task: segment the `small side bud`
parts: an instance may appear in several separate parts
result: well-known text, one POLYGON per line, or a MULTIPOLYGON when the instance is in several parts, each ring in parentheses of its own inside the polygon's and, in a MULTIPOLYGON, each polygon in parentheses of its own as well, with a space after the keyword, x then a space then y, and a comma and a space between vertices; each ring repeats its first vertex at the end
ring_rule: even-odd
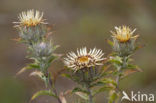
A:
POLYGON ((35 56, 38 57, 47 57, 51 55, 53 51, 53 47, 51 43, 49 42, 43 42, 35 44, 33 46, 33 51, 35 56))

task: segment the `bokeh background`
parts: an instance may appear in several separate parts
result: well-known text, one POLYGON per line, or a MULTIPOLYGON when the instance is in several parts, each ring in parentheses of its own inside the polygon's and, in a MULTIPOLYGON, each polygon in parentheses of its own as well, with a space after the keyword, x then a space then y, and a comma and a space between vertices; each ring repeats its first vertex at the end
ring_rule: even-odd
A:
MULTIPOLYGON (((31 61, 25 59, 26 53, 26 47, 23 45, 15 42, 11 39, 18 38, 18 35, 12 24, 13 21, 17 21, 17 15, 22 11, 30 9, 36 9, 40 10, 44 12, 44 18, 46 18, 48 23, 53 27, 53 41, 61 46, 56 52, 64 54, 72 50, 85 46, 89 48, 97 47, 102 49, 107 56, 111 51, 111 47, 107 44, 106 40, 110 38, 111 32, 109 31, 114 29, 114 26, 127 25, 133 28, 137 28, 137 34, 140 34, 140 38, 138 41, 138 43, 145 46, 141 49, 133 56, 135 60, 134 63, 139 65, 143 72, 133 74, 126 78, 121 81, 121 88, 127 92, 134 91, 136 92, 139 91, 142 93, 152 93, 156 95, 156 29, 156 0, 0 0, 0 103, 57 103, 55 100, 47 96, 43 96, 33 101, 30 101, 32 94, 38 90, 44 89, 44 85, 38 78, 29 76, 30 70, 16 77, 16 73, 28 63, 31 61)), ((74 83, 64 78, 59 77, 57 83, 57 89, 64 91, 73 87, 74 83)), ((62 67, 63 69, 63 64, 60 59, 60 62, 54 62, 49 71, 54 72, 62 67)), ((106 95, 102 94, 96 99, 97 103, 105 103, 107 98, 106 95)), ((68 97, 69 103, 73 103, 71 101, 71 97, 68 97)), ((124 101, 126 103, 130 103, 125 101, 124 101)))

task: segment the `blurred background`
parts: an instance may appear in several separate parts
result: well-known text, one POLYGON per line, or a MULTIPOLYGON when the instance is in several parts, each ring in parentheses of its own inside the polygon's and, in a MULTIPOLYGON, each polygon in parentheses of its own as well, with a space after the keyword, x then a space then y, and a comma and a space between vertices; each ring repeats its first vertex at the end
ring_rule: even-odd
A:
MULTIPOLYGON (((156 0, 0 0, 0 103, 58 103, 50 97, 43 96, 33 101, 30 101, 32 94, 39 90, 44 89, 44 83, 37 78, 29 76, 30 71, 25 72, 17 77, 16 73, 28 63, 31 61, 25 59, 26 53, 26 47, 23 45, 15 42, 11 39, 18 38, 17 32, 13 26, 12 22, 17 21, 17 15, 22 11, 32 9, 36 9, 44 12, 44 18, 46 18, 48 23, 53 27, 53 41, 57 44, 61 46, 56 52, 64 54, 72 50, 74 51, 78 48, 85 46, 89 48, 97 47, 102 49, 105 53, 106 56, 111 52, 111 48, 108 44, 106 40, 110 38, 110 30, 114 30, 114 26, 127 25, 134 29, 137 28, 136 34, 140 34, 140 39, 139 37, 138 43, 146 46, 135 53, 133 57, 136 61, 134 63, 139 65, 143 72, 139 72, 129 76, 121 81, 121 88, 127 92, 134 91, 136 92, 139 91, 142 93, 152 93, 156 95, 156 32, 155 34, 156 26, 156 0)), ((59 77, 57 83, 57 89, 64 91, 73 87, 74 83, 64 78, 59 77)), ((60 62, 56 62, 51 65, 50 71, 53 72, 61 68, 63 68, 63 64, 60 59, 60 62)), ((101 94, 96 98, 96 103, 105 103, 107 98, 105 94, 101 94)), ((72 103, 70 97, 68 97, 69 103, 72 103)))

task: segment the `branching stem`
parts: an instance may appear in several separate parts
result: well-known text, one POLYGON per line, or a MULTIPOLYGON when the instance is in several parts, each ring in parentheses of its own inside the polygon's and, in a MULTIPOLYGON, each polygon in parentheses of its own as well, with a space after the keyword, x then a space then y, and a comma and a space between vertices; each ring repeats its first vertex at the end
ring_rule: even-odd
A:
POLYGON ((51 89, 51 90, 55 95, 57 98, 58 103, 62 103, 60 99, 56 89, 55 86, 54 82, 53 81, 50 76, 48 76, 49 82, 51 89))

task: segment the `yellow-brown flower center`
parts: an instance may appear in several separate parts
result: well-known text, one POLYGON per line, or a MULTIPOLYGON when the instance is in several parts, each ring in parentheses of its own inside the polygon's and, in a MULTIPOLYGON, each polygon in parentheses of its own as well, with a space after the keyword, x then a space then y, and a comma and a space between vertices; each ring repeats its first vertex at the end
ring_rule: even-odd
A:
POLYGON ((40 21, 35 20, 31 19, 25 21, 22 23, 26 26, 37 26, 35 25, 39 24, 40 21))
POLYGON ((84 63, 89 61, 89 57, 85 56, 81 56, 83 57, 79 57, 78 60, 79 62, 84 63))
POLYGON ((130 40, 131 36, 129 34, 125 35, 120 35, 122 34, 118 35, 117 34, 116 39, 117 39, 121 42, 126 42, 130 40))

